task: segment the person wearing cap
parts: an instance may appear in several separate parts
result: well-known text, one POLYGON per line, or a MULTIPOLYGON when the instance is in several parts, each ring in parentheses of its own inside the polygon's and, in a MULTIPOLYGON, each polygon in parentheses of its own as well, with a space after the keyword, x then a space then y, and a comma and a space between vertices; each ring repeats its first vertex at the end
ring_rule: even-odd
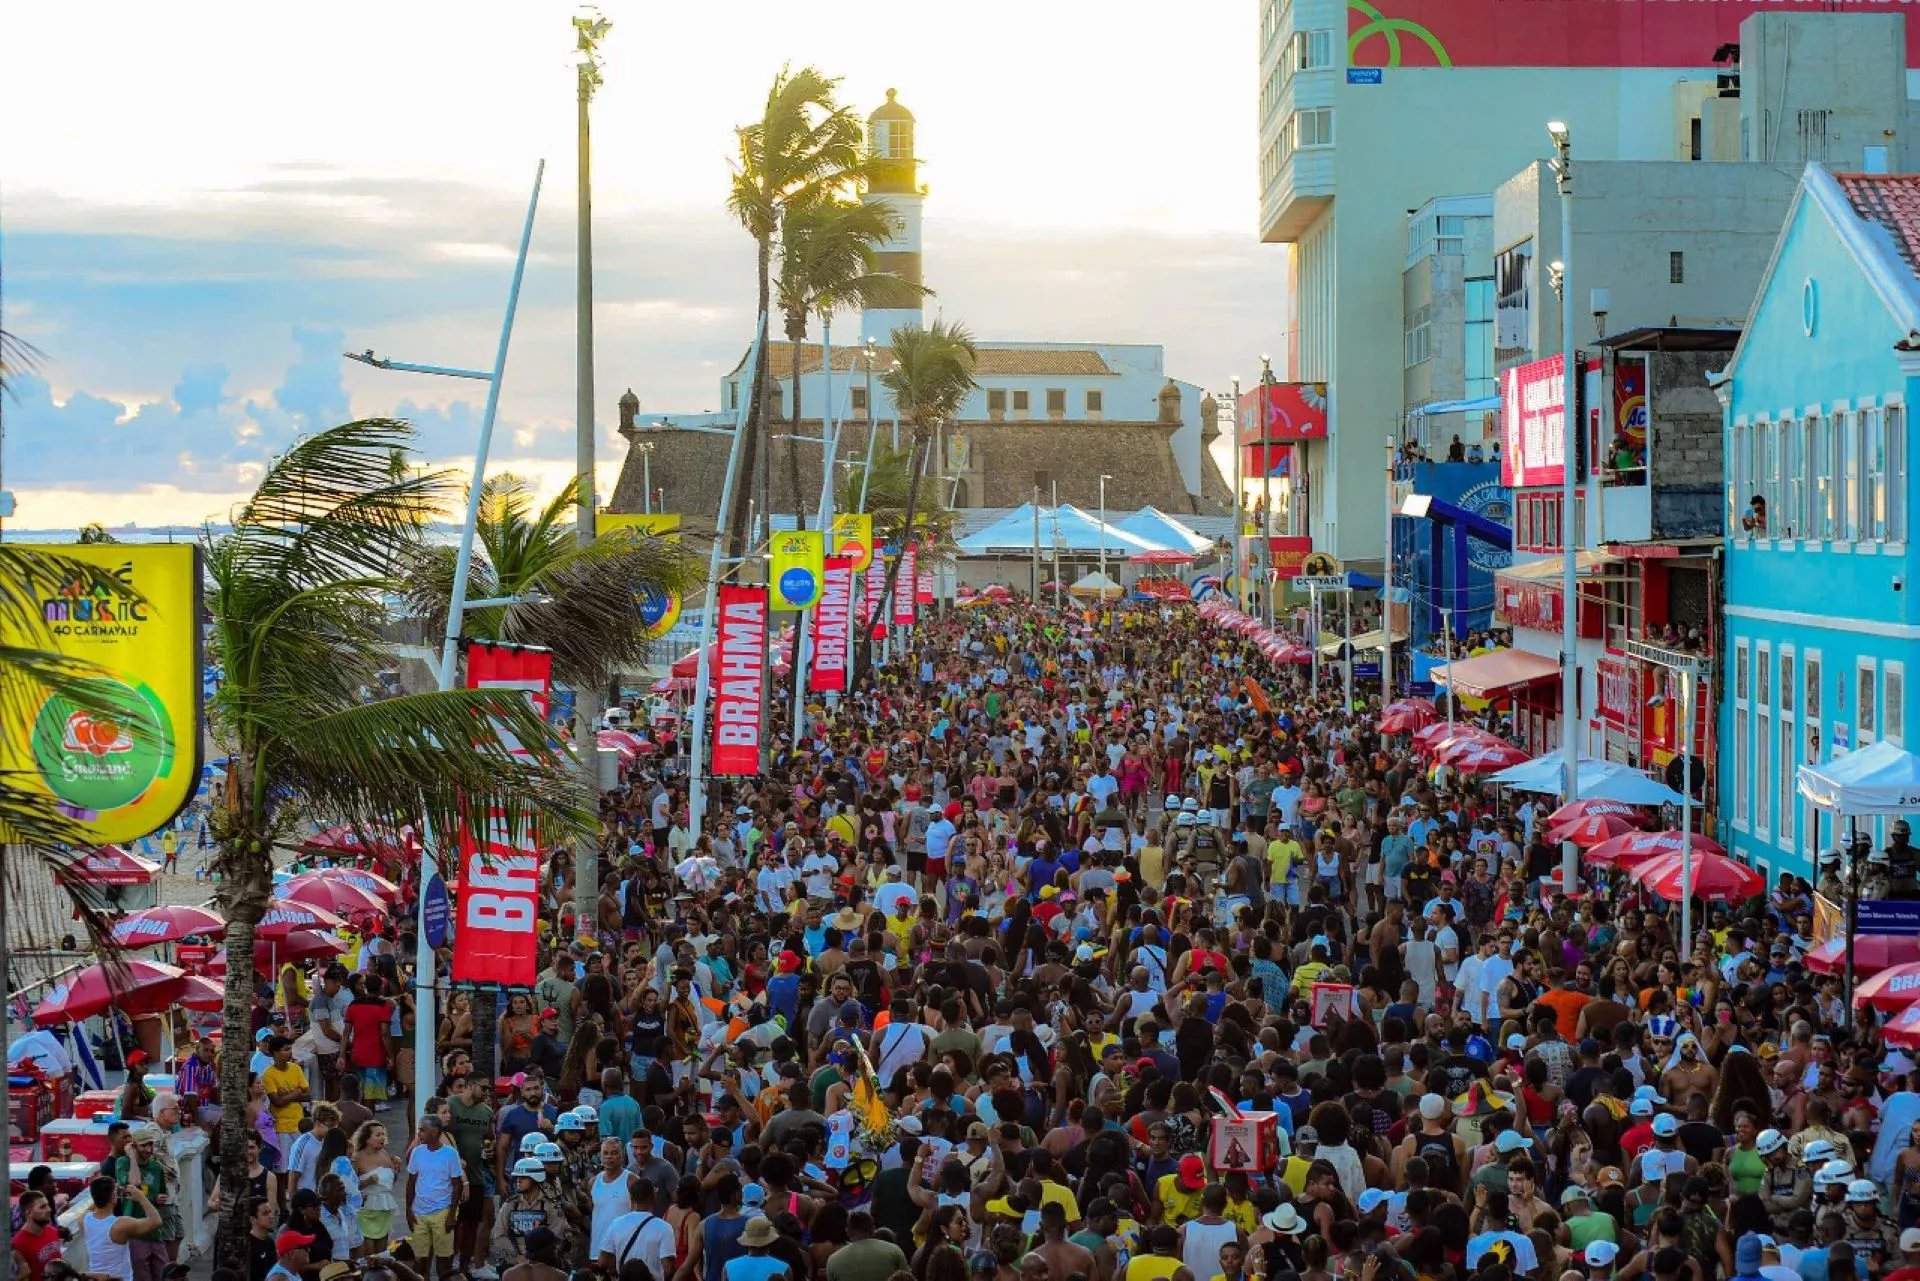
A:
POLYGON ((1418 1102, 1419 1128, 1410 1132, 1392 1153, 1392 1175, 1396 1184, 1403 1184, 1406 1162, 1414 1157, 1421 1157, 1427 1165, 1429 1186, 1456 1196, 1464 1191, 1468 1157, 1465 1139, 1452 1131, 1449 1103, 1437 1093, 1426 1093, 1418 1102))
POLYGON ((560 1111, 548 1101, 545 1078, 537 1072, 519 1076, 515 1082, 516 1094, 500 1111, 496 1124, 500 1141, 495 1144, 494 1173, 497 1187, 510 1186, 508 1167, 520 1152, 522 1141, 531 1134, 551 1135, 560 1111))
POLYGON ((1642 1153, 1642 1159, 1634 1166, 1634 1172, 1645 1179, 1648 1172, 1658 1167, 1661 1179, 1671 1175, 1691 1176, 1697 1173, 1699 1167, 1694 1158, 1679 1146, 1680 1123, 1671 1113, 1662 1113, 1653 1119, 1651 1126, 1653 1144, 1642 1153))
POLYGON ((1559 1211, 1568 1235, 1569 1248, 1577 1254, 1595 1242, 1618 1244, 1618 1227, 1612 1215, 1598 1211, 1595 1199, 1596 1191, 1578 1184, 1571 1184, 1563 1190, 1559 1200, 1559 1211))
POLYGON ((504 1186, 512 1189, 496 1206, 488 1259, 489 1265, 501 1272, 524 1261, 528 1255, 525 1239, 536 1229, 551 1230, 563 1243, 570 1237, 569 1224, 548 1194, 546 1166, 537 1155, 525 1155, 513 1161, 504 1186))
POLYGON ((1190 1220, 1198 1218, 1202 1212, 1201 1194, 1209 1182, 1202 1157, 1195 1154, 1188 1154, 1180 1158, 1174 1172, 1161 1177, 1156 1186, 1156 1217, 1159 1222, 1177 1229, 1190 1220))
POLYGON ((1898 1239, 1898 1266, 1884 1274, 1883 1281, 1920 1281, 1920 1227, 1908 1227, 1901 1232, 1898 1239))
MULTIPOLYGON (((1601 1281, 1612 1276, 1615 1262, 1619 1252, 1618 1244, 1611 1239, 1594 1239, 1584 1244, 1572 1247, 1588 1277, 1601 1281)), ((1586 1217, 1605 1217, 1590 1215, 1586 1217)))
POLYGON ((285 1227, 274 1235, 274 1246, 278 1261, 266 1275, 272 1281, 300 1281, 309 1268, 312 1257, 312 1250, 318 1238, 316 1234, 303 1232, 293 1227, 285 1227))

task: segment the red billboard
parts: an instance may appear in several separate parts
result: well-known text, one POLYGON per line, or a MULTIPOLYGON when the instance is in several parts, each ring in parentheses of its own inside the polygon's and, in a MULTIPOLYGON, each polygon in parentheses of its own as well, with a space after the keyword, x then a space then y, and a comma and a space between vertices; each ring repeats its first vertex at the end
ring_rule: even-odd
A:
POLYGON ((1310 536, 1273 536, 1268 541, 1269 562, 1278 579, 1286 580, 1298 577, 1303 563, 1312 550, 1312 540, 1310 536))
MULTIPOLYGON (((1259 453, 1263 464, 1269 452, 1276 462, 1283 451, 1258 450, 1259 446, 1328 438, 1328 397, 1326 383, 1293 383, 1267 382, 1241 394, 1239 404, 1240 444, 1252 454, 1259 453)), ((1249 463, 1248 474, 1259 476, 1269 474, 1266 466, 1249 463)))
POLYGON ((1622 659, 1609 657, 1598 660, 1596 668, 1600 717, 1612 728, 1624 732, 1633 727, 1639 718, 1640 704, 1636 666, 1622 659))
POLYGON ((1511 489, 1559 485, 1564 481, 1564 413, 1565 385, 1563 356, 1557 355, 1509 369, 1502 374, 1502 483, 1511 489))
POLYGON ((901 556, 901 562, 894 586, 892 608, 892 622, 897 625, 911 626, 916 619, 917 548, 909 541, 905 546, 901 556))
MULTIPOLYGON (((1349 64, 1356 67, 1486 67, 1711 68, 1716 48, 1739 40, 1739 23, 1757 12, 1782 10, 1779 0, 1717 0, 1711 3, 1646 0, 1354 0, 1349 6, 1349 64)), ((1897 11, 1882 0, 1826 0, 1819 9, 1844 12, 1881 13, 1897 11)), ((1920 66, 1920 23, 1907 23, 1907 67, 1920 66)))
POLYGON ((764 672, 762 664, 768 621, 766 588, 726 585, 718 589, 718 664, 714 710, 712 771, 713 775, 750 776, 760 773, 761 707, 764 672))
POLYGON ((854 576, 854 559, 849 556, 830 556, 823 560, 823 582, 821 599, 814 616, 814 651, 809 686, 813 692, 841 692, 845 690, 854 576))
POLYGON ((453 981, 529 987, 536 981, 540 882, 539 857, 529 820, 512 827, 496 811, 479 840, 464 826, 460 838, 460 877, 452 969, 453 981))
POLYGON ((887 624, 881 613, 885 597, 887 569, 885 557, 881 556, 874 559, 865 576, 866 581, 862 613, 863 623, 869 627, 869 639, 876 641, 885 639, 887 624))

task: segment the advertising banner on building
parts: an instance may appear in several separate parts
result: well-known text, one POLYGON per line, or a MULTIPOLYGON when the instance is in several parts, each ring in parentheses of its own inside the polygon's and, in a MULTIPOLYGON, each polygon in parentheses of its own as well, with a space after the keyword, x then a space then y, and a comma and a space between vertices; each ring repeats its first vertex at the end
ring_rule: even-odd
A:
MULTIPOLYGON (((1623 3, 1613 0, 1378 0, 1349 5, 1348 41, 1350 67, 1423 68, 1525 67, 1532 68, 1700 68, 1715 49, 1740 41, 1740 23, 1750 15, 1779 7, 1761 0, 1730 0, 1701 4, 1623 3)), ((1821 8, 1843 12, 1886 13, 1889 7, 1873 0, 1834 0, 1821 8)), ((1920 66, 1920 24, 1908 24, 1905 66, 1920 66)))
POLYGON ((1624 659, 1608 657, 1599 659, 1596 664, 1599 710, 1602 720, 1615 730, 1627 732, 1636 724, 1640 710, 1635 666, 1624 659))
POLYGON ((764 675, 762 660, 768 624, 767 593, 763 588, 723 584, 717 591, 718 663, 715 679, 712 773, 718 776, 749 776, 759 774, 762 735, 761 706, 764 675))
POLYGON ((936 598, 935 591, 935 577, 932 570, 916 566, 914 596, 916 604, 921 605, 933 604, 936 598))
POLYGON ((16 631, 0 628, 0 645, 55 652, 98 669, 100 676, 53 691, 30 690, 38 702, 20 724, 0 728, 0 770, 79 824, 86 845, 120 844, 147 836, 175 817, 199 787, 202 734, 201 558, 194 544, 19 545, 16 550, 78 561, 100 572, 100 578, 80 572, 20 603, 37 615, 43 627, 16 631))
POLYGON ((677 531, 681 524, 681 515, 674 513, 654 513, 646 514, 601 512, 596 514, 595 526, 597 537, 619 530, 631 529, 643 534, 663 537, 671 541, 679 541, 677 531))
POLYGON ((1557 355, 1505 370, 1502 376, 1502 483, 1509 488, 1527 488, 1562 484, 1564 466, 1564 415, 1565 385, 1563 356, 1557 355))
POLYGON ((818 603, 821 589, 822 562, 824 557, 824 536, 820 531, 802 531, 774 532, 770 539, 770 580, 773 586, 773 607, 778 610, 795 611, 810 609, 818 603))
POLYGON ((1247 453, 1242 463, 1247 475, 1261 477, 1275 475, 1293 453, 1289 447, 1294 442, 1327 439, 1329 426, 1327 385, 1323 383, 1287 383, 1271 382, 1242 393, 1239 402, 1239 443, 1247 453))
POLYGON ((855 575, 852 556, 832 556, 824 560, 822 597, 814 615, 814 649, 808 687, 815 692, 845 692, 846 686, 855 575))
POLYGON ((864 573, 873 563, 872 516, 866 513, 842 513, 833 517, 833 541, 832 554, 851 558, 855 573, 864 573))
POLYGON ((650 640, 663 636, 678 624, 683 606, 678 592, 648 592, 636 597, 635 606, 645 637, 650 640))
POLYGON ((529 988, 536 982, 540 876, 539 857, 530 822, 511 824, 497 811, 478 837, 464 827, 460 838, 460 883, 453 946, 452 978, 455 983, 495 983, 529 988))
POLYGON ((912 625, 916 617, 915 598, 915 584, 917 580, 917 549, 910 541, 903 549, 897 583, 893 592, 892 622, 897 625, 912 625))
POLYGON ((1274 536, 1268 540, 1269 563, 1278 580, 1289 580, 1300 575, 1302 565, 1313 549, 1311 536, 1274 536))

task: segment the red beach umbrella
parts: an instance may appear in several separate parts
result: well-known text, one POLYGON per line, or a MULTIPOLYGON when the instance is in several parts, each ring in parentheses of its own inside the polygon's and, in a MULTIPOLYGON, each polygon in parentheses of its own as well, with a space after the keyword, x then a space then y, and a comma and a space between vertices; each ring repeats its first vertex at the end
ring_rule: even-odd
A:
POLYGON ((131 913, 117 920, 112 926, 109 938, 115 946, 123 948, 142 948, 177 941, 192 936, 218 936, 224 934, 226 927, 224 918, 209 909, 183 905, 165 905, 131 913))
POLYGON ((31 1013, 34 1024, 44 1027, 93 1017, 114 1006, 129 1014, 157 1013, 173 1006, 185 989, 185 972, 175 966, 135 958, 109 969, 99 964, 91 965, 55 986, 51 994, 31 1013))

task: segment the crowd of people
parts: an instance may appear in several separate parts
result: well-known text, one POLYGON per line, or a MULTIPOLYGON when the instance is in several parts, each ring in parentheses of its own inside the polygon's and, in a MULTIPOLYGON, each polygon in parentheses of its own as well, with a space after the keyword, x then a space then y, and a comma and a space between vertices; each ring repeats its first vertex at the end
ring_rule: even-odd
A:
POLYGON ((529 992, 452 994, 437 1029, 438 1062, 411 1064, 407 907, 310 981, 262 988, 248 1170, 223 1173, 215 1204, 247 1227, 252 1281, 280 1272, 330 1281, 329 1262, 374 1275, 551 1281, 584 1268, 626 1281, 1251 1281, 1753 1281, 1920 1281, 1920 1103, 1909 1058, 1882 1050, 1869 1017, 1849 1023, 1834 985, 1800 963, 1813 942, 1804 886, 1708 915, 1685 941, 1670 905, 1615 891, 1561 895, 1542 806, 1427 771, 1406 740, 1379 734, 1377 697, 1350 706, 1179 604, 1057 610, 1017 600, 922 621, 905 652, 785 734, 762 778, 712 780, 701 829, 689 826, 684 779, 647 770, 605 797, 595 919, 576 919, 572 860, 556 852, 546 866, 540 977, 529 992), (387 1128, 418 1090, 429 1094, 417 1129, 387 1128))

